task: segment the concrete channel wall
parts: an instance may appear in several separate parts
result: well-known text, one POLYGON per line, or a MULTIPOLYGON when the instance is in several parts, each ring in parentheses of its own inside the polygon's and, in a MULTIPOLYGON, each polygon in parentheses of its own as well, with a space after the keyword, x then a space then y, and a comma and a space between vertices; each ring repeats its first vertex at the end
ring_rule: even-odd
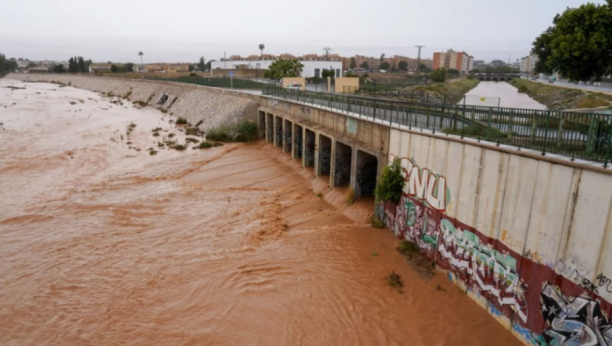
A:
POLYGON ((72 74, 10 74, 4 78, 32 82, 58 82, 78 88, 120 97, 126 96, 131 101, 148 102, 148 105, 157 107, 177 117, 185 117, 192 125, 199 124, 200 128, 204 130, 243 119, 255 120, 260 96, 235 91, 190 84, 138 79, 129 79, 110 77, 101 77, 72 74))
POLYGON ((259 111, 259 120, 260 136, 302 162, 304 168, 312 167, 314 175, 329 178, 329 187, 351 187, 355 192, 356 198, 372 196, 377 178, 385 164, 388 153, 390 127, 369 120, 352 117, 332 111, 303 105, 295 102, 276 99, 262 96, 259 111))
POLYGON ((420 250, 460 288, 527 345, 612 345, 612 235, 612 171, 537 154, 449 136, 393 127, 320 107, 262 96, 258 116, 261 136, 295 158, 301 159, 304 166, 313 165, 314 173, 322 177, 329 173, 329 187, 347 182, 342 178, 350 171, 350 183, 359 198, 359 153, 363 151, 378 159, 377 177, 385 165, 397 158, 401 163, 406 183, 402 200, 396 205, 381 203, 376 206, 376 212, 388 228, 401 239, 417 244, 420 250), (318 157, 330 145, 331 172, 326 171, 318 157), (316 161, 310 162, 305 154, 309 145, 314 148, 316 161), (341 159, 344 155, 350 155, 351 160, 341 159))
POLYGON ((612 345, 612 214, 612 172, 575 165, 562 165, 546 159, 511 153, 474 143, 392 128, 390 132, 388 163, 400 158, 406 182, 403 199, 396 205, 382 203, 377 206, 377 213, 387 226, 400 238, 417 244, 421 251, 441 268, 448 271, 448 277, 499 321, 527 344, 542 345, 612 345))

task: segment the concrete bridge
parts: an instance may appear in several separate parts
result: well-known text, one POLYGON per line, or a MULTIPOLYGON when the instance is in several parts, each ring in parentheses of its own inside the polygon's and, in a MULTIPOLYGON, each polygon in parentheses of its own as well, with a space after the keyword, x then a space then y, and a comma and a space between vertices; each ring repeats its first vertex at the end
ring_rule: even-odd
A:
POLYGON ((475 77, 476 78, 480 81, 509 81, 516 78, 520 78, 520 74, 476 74, 475 77))
POLYGON ((462 290, 526 344, 563 344, 569 339, 588 340, 590 345, 612 345, 612 299, 612 172, 588 161, 573 162, 560 156, 542 156, 540 152, 450 135, 423 128, 411 128, 381 119, 333 108, 333 102, 314 104, 302 101, 262 96, 258 113, 260 136, 283 152, 299 161, 315 175, 329 180, 329 189, 342 186, 354 188, 357 198, 370 197, 382 168, 394 159, 400 159, 406 183, 401 203, 377 202, 375 209, 379 218, 399 238, 413 243, 462 290))

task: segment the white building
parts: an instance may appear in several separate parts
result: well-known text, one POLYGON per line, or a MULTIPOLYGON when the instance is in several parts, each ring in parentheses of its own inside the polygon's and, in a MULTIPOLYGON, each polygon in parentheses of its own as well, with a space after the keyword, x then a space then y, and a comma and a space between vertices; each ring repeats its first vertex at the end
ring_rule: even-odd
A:
MULTIPOLYGON (((300 77, 310 78, 311 77, 321 77, 324 69, 330 69, 335 70, 336 77, 342 77, 342 61, 320 61, 300 60, 303 66, 304 66, 300 77)), ((239 60, 226 60, 224 61, 214 61, 210 64, 212 69, 257 69, 266 70, 275 60, 261 60, 257 61, 239 60)))
POLYGON ((528 56, 521 58, 520 68, 520 72, 524 74, 532 74, 535 69, 535 66, 539 58, 535 55, 530 55, 532 56, 528 56))

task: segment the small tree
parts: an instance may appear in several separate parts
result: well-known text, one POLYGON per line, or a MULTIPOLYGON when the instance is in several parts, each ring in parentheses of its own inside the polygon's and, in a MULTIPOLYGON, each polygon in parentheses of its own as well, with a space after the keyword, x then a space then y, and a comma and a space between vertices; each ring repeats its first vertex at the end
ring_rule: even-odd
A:
POLYGON ((355 57, 351 57, 350 60, 349 68, 351 69, 355 69, 357 66, 356 58, 355 57))
POLYGON ((367 69, 368 69, 368 63, 366 62, 362 62, 364 63, 360 64, 360 68, 367 69))
POLYGON ((188 71, 191 72, 195 71, 196 68, 194 64, 190 64, 188 68, 188 71))
POLYGON ((58 65, 57 65, 53 67, 53 72, 56 73, 63 73, 65 72, 64 65, 62 64, 58 65))
POLYGON ((120 72, 119 71, 119 67, 117 65, 113 64, 111 67, 111 72, 116 73, 120 72))
POLYGON ((407 71, 408 69, 408 62, 404 60, 400 61, 399 61, 398 65, 398 69, 402 71, 407 71))
POLYGON ((325 78, 330 77, 332 79, 336 78, 335 77, 335 70, 331 69, 323 69, 322 72, 322 77, 325 78))
POLYGON ((431 68, 427 67, 428 66, 424 64, 420 64, 419 68, 419 72, 426 73, 428 73, 432 71, 431 68))
POLYGON ((83 73, 84 73, 88 72, 88 68, 83 57, 78 57, 78 63, 77 61, 78 72, 83 73))
POLYGON ((377 183, 375 190, 376 201, 388 201, 396 204, 400 201, 405 183, 402 171, 401 163, 400 159, 396 158, 391 165, 385 166, 382 173, 377 183))
POLYGON ((447 77, 447 70, 444 68, 440 68, 433 71, 430 76, 431 80, 435 82, 441 83, 445 82, 445 81, 447 77))
POLYGON ((382 62, 379 66, 380 69, 383 70, 389 70, 390 66, 391 65, 387 62, 382 62))
POLYGON ((68 70, 70 73, 74 73, 78 71, 77 66, 75 61, 74 58, 71 57, 69 60, 69 65, 68 70))
POLYGON ((461 74, 460 73, 458 70, 454 69, 452 69, 452 68, 447 71, 448 76, 453 77, 457 77, 461 74))
POLYGON ((202 73, 203 72, 206 70, 206 65, 204 57, 202 55, 202 58, 201 56, 198 64, 198 67, 202 73))

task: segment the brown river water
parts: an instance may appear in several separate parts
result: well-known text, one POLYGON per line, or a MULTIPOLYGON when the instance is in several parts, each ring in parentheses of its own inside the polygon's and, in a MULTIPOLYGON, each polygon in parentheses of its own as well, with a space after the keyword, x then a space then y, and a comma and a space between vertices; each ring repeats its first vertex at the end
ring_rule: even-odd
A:
POLYGON ((343 207, 342 192, 326 190, 323 182, 279 150, 264 143, 232 144, 205 150, 191 149, 181 152, 161 148, 154 157, 145 150, 159 142, 150 129, 163 127, 163 137, 175 132, 179 143, 185 135, 168 122, 169 117, 155 110, 115 104, 95 93, 49 84, 25 84, 0 79, 0 345, 519 345, 518 340, 438 272, 432 280, 421 279, 395 250, 397 240, 389 231, 372 228, 365 222, 373 209, 371 200, 343 207), (393 270, 401 275, 406 285, 402 294, 389 287, 383 279, 393 270), (126 128, 133 121, 137 126, 127 139, 126 128), (27 88, 13 90, 6 85, 27 88))

